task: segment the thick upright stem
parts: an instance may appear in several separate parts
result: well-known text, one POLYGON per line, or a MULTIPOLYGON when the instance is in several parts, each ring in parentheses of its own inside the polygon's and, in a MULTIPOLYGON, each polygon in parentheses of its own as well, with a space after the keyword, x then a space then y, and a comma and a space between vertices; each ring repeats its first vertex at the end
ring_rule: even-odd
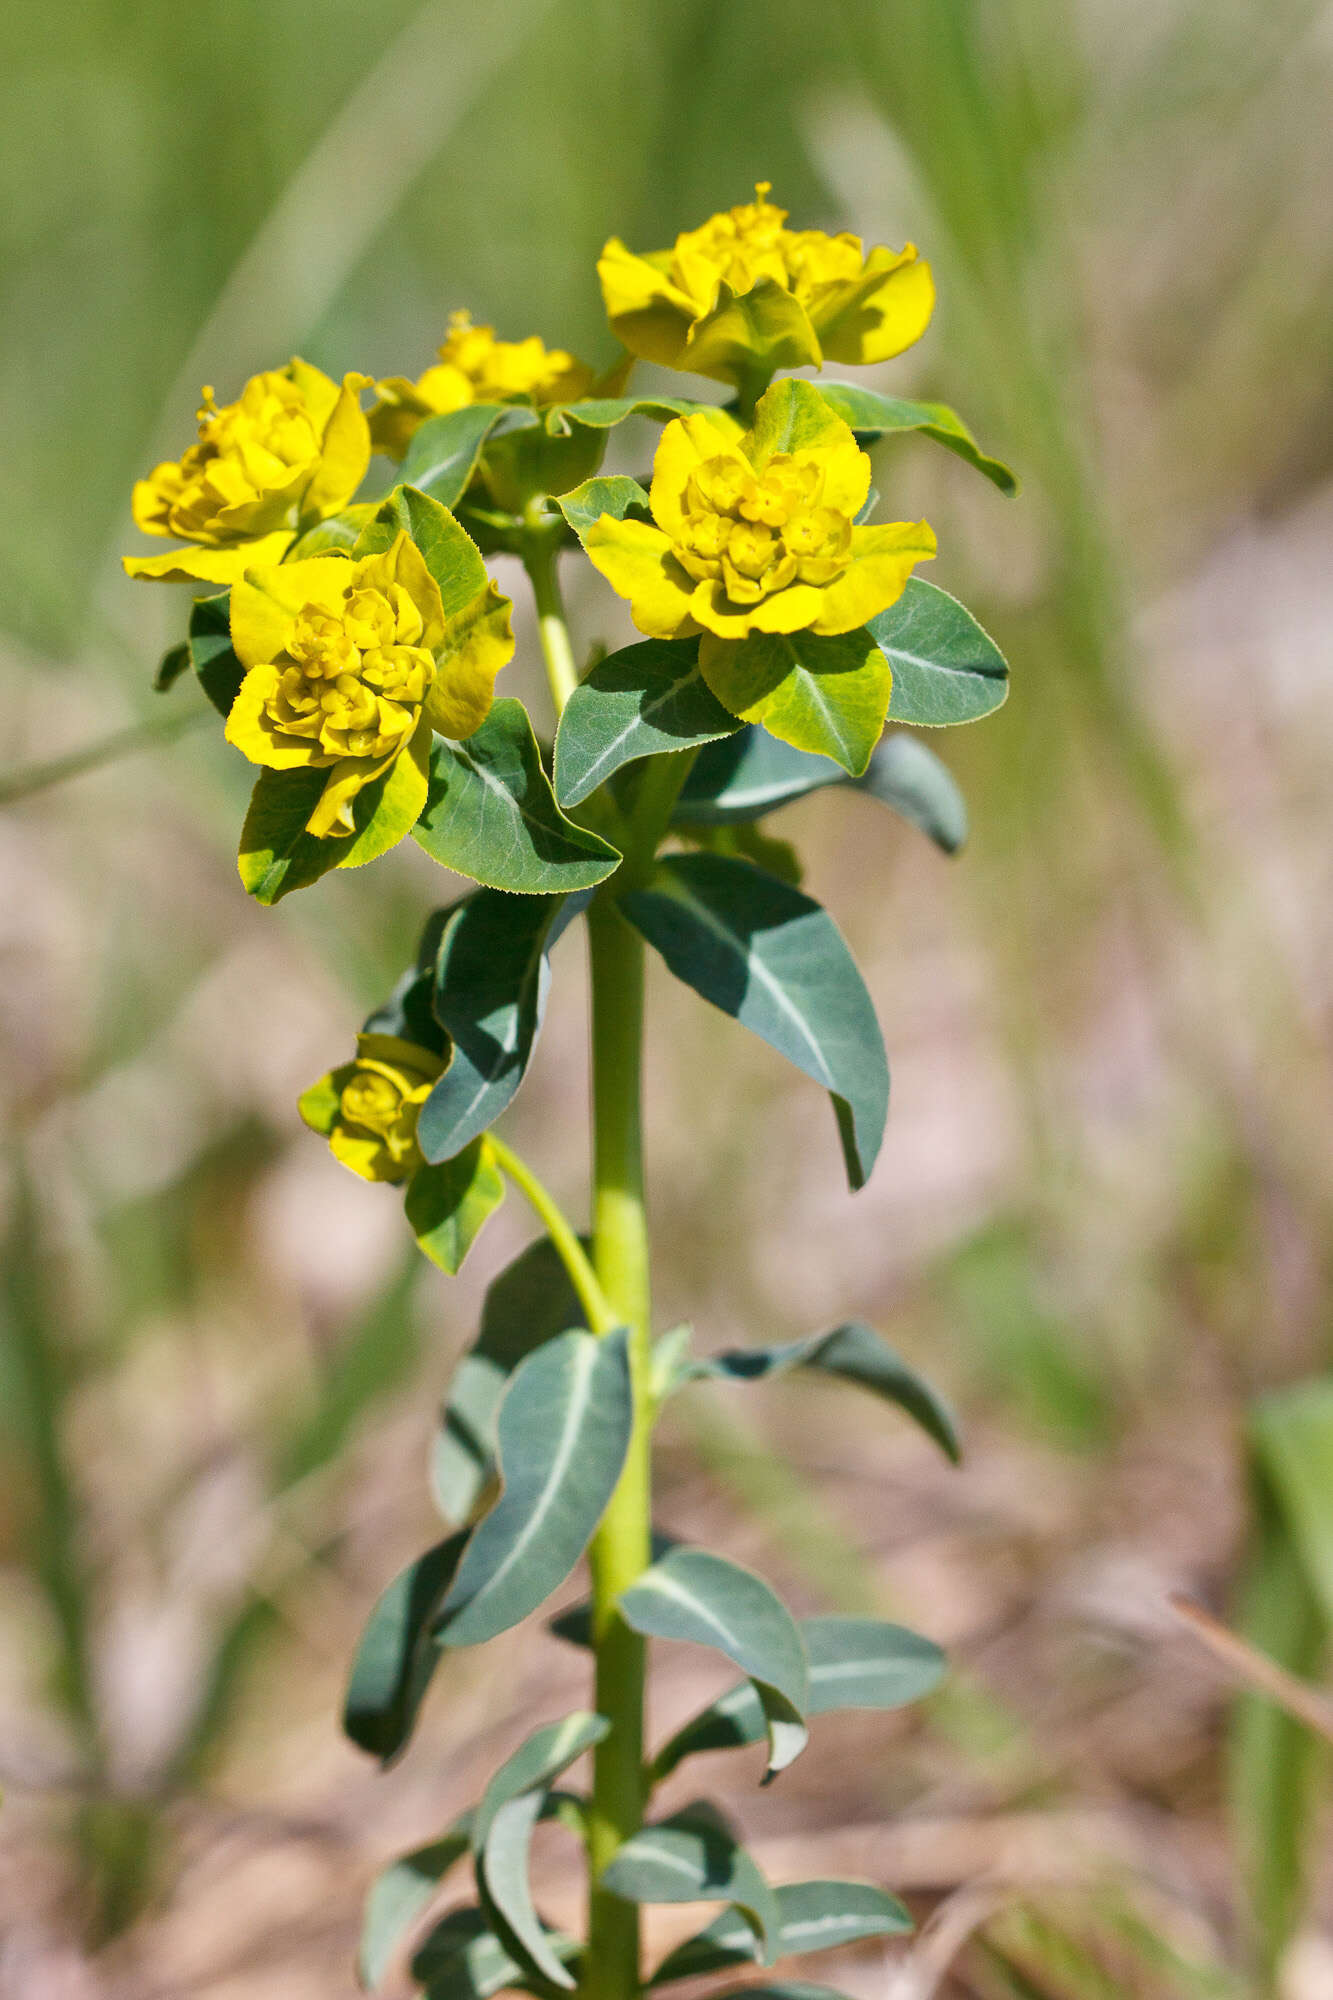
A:
POLYGON ((644 1203, 641 1125, 641 1066, 643 1011, 643 945, 609 900, 597 900, 589 911, 594 1149, 593 1204, 593 1262, 600 1288, 622 1323, 628 1325, 635 1406, 634 1429, 624 1471, 591 1549, 597 1711, 612 1723, 611 1732, 596 1750, 588 1842, 591 1876, 588 1955, 583 1990, 586 2000, 633 2000, 640 1983, 638 1911, 598 1886, 598 1876, 619 1847, 642 1823, 645 1800, 643 1765, 645 1645, 615 1610, 618 1598, 649 1564, 651 1511, 649 1374, 650 1348, 649 1252, 644 1203))

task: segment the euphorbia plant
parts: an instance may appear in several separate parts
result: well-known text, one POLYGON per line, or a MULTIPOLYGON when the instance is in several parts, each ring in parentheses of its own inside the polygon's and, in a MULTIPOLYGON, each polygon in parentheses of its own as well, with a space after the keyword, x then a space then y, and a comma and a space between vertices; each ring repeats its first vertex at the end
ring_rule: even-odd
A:
POLYGON ((852 1188, 870 1175, 886 1123, 889 1073, 872 1003, 832 918, 801 889, 793 850, 762 831, 770 812, 829 784, 865 791, 953 850, 966 820, 951 778, 919 738, 884 728, 975 720, 1004 699, 1005 662, 966 610, 912 572, 936 547, 924 522, 875 522, 868 443, 916 430, 954 450, 1008 492, 1014 482, 949 409, 777 371, 885 360, 920 337, 934 300, 923 260, 788 226, 762 185, 755 199, 644 257, 609 242, 599 268, 611 323, 630 353, 600 384, 571 355, 458 320, 420 380, 329 379, 302 361, 256 378, 224 409, 206 391, 197 444, 135 489, 136 520, 184 546, 128 565, 133 575, 227 586, 194 600, 187 639, 162 662, 160 686, 192 667, 258 776, 239 851, 244 887, 268 905, 335 868, 366 864, 407 836, 477 888, 425 920, 418 958, 300 1110, 352 1172, 402 1190, 407 1220, 426 1256, 453 1273, 511 1183, 532 1203, 544 1232, 493 1284, 434 1437, 431 1483, 451 1531, 388 1584, 352 1667, 345 1722, 353 1741, 388 1762, 404 1751, 435 1669, 529 1617, 588 1555, 591 1596, 552 1620, 553 1634, 592 1656, 588 1709, 541 1725, 493 1776, 476 1808, 383 1874, 369 1896, 361 1969, 372 1985, 421 1927, 448 1871, 471 1854, 476 1893, 419 1939, 413 1970, 436 2000, 516 1990, 622 1999, 642 1990, 638 1911, 652 1902, 722 1902, 724 1913, 650 1973, 653 1985, 908 1929, 907 1913, 885 1889, 858 1882, 767 1883, 723 1816, 706 1804, 654 1818, 654 1788, 698 1753, 765 1742, 765 1782, 803 1751, 810 1716, 835 1707, 892 1708, 927 1691, 943 1667, 931 1642, 880 1620, 792 1616, 766 1582, 731 1560, 653 1533, 652 1433, 665 1402, 696 1384, 819 1370, 895 1404, 953 1455, 955 1436, 944 1404, 868 1327, 854 1320, 782 1346, 700 1353, 684 1328, 653 1333, 640 1109, 645 948, 829 1091, 852 1188), (533 1057, 558 939, 581 920, 591 964, 592 1210, 583 1234, 495 1129, 533 1057), (720 1650, 743 1678, 666 1742, 645 1744, 645 1672, 653 1638, 720 1650), (549 753, 522 704, 492 691, 515 643, 485 555, 518 554, 531 580, 557 726, 549 753), (580 548, 627 604, 644 639, 580 669, 560 599, 559 559, 580 548), (535 1826, 555 1819, 585 1844, 590 1885, 587 1938, 556 1932, 536 1912, 527 1866, 535 1826), (636 415, 663 425, 649 482, 597 473, 610 431, 636 415), (726 404, 624 392, 633 355, 729 385, 726 404), (357 501, 375 447, 399 463, 391 491, 357 501), (586 1751, 593 1759, 587 1793, 561 1782, 586 1751))

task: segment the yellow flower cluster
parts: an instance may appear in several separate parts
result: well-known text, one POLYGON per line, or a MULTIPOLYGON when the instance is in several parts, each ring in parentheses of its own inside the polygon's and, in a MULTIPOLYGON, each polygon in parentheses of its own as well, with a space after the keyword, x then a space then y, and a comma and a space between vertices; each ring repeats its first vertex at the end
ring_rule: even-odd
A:
POLYGON ((419 1109, 447 1065, 447 1057, 391 1035, 369 1033, 358 1036, 356 1060, 330 1072, 302 1096, 299 1106, 304 1122, 328 1138, 331 1151, 342 1164, 369 1182, 403 1183, 423 1164, 416 1137, 419 1109))
POLYGON ((492 327, 474 325, 467 312, 452 315, 449 333, 438 351, 439 361, 414 382, 400 376, 376 382, 378 401, 369 418, 374 446, 394 458, 401 457, 418 425, 429 416, 451 412, 475 403, 521 401, 540 407, 585 396, 592 384, 592 371, 565 350, 547 348, 537 335, 516 343, 497 339, 492 327))

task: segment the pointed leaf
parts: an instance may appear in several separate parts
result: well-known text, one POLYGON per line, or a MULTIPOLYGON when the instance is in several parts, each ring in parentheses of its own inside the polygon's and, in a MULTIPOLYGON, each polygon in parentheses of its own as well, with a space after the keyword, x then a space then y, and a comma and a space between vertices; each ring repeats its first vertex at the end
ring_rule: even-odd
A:
POLYGON ((194 599, 188 623, 188 644, 193 668, 208 699, 224 718, 228 716, 246 671, 232 647, 230 628, 230 591, 225 591, 213 596, 194 599))
MULTIPOLYGON (((426 2000, 485 2000, 507 1988, 531 1989, 529 1972, 495 1932, 487 1910, 473 1906, 449 1912, 432 1930, 412 1959, 412 1976, 426 1986, 426 2000)), ((576 1960, 581 1950, 578 1940, 548 1929, 546 1941, 563 1962, 576 1960)))
POLYGON ((451 1647, 481 1643, 523 1620, 569 1574, 594 1532, 619 1477, 628 1445, 633 1414, 624 1330, 599 1340, 582 1331, 563 1335, 536 1350, 516 1369, 497 1412, 498 1456, 504 1486, 499 1501, 473 1532, 455 1578, 434 1627, 441 1641, 451 1647))
POLYGON ((461 409, 425 419, 415 430, 399 467, 400 480, 421 490, 446 507, 453 508, 463 494, 476 469, 485 441, 506 411, 502 404, 474 403, 461 409))
POLYGON ((997 646, 969 612, 945 591, 914 576, 895 603, 868 622, 867 628, 891 665, 894 680, 888 710, 889 720, 924 726, 944 726, 972 721, 990 714, 1004 703, 1008 692, 1008 667, 997 646))
POLYGON ((723 1900, 742 1912, 752 1926, 763 1964, 771 1964, 776 1954, 780 1919, 777 1898, 751 1857, 710 1809, 695 1805, 658 1824, 645 1827, 623 1844, 601 1875, 601 1884, 622 1898, 640 1904, 671 1904, 723 1900))
POLYGON ((550 975, 548 955, 560 933, 584 905, 578 898, 509 896, 486 889, 463 900, 446 918, 436 958, 434 1012, 455 1045, 452 1060, 420 1110, 417 1139, 427 1161, 446 1160, 490 1127, 514 1098, 528 1066, 542 1022, 550 975))
POLYGON ((626 475, 596 476, 573 490, 556 498, 556 502, 568 525, 582 541, 590 528, 606 513, 621 521, 633 511, 647 516, 649 508, 649 493, 635 480, 626 475))
POLYGON ((803 1368, 828 1373, 867 1389, 910 1415, 955 1463, 961 1455, 953 1414, 943 1399, 866 1324, 852 1321, 835 1329, 774 1348, 730 1350, 694 1361, 690 1371, 695 1379, 710 1378, 740 1382, 759 1380, 803 1368))
POLYGON ((330 772, 318 767, 261 770, 242 829, 238 865, 243 886, 262 904, 269 907, 294 890, 308 886, 333 869, 362 866, 396 846, 411 829, 422 808, 430 730, 423 720, 407 747, 383 773, 356 794, 351 805, 355 830, 350 836, 314 836, 305 830, 330 772))
POLYGON ((624 765, 658 753, 679 751, 735 733, 738 723, 709 690, 699 670, 697 641, 649 640, 618 652, 596 665, 570 697, 561 717, 555 745, 555 789, 562 808, 577 805, 624 765))
MULTIPOLYGON (((913 1929, 911 1916, 899 1900, 873 1884, 852 1881, 816 1880, 778 1886, 775 1891, 779 1914, 777 1957, 802 1955, 876 1937, 901 1935, 913 1929)), ((696 1936, 680 1945, 660 1964, 649 1980, 650 1987, 755 1961, 754 1935, 750 1927, 728 1910, 696 1936)))
POLYGON ((366 1901, 358 1958, 358 1972, 362 1985, 373 1990, 380 1985, 399 1948, 433 1900, 445 1875, 471 1848, 471 1815, 464 1815, 442 1839, 405 1854, 382 1871, 372 1885, 366 1901))
MULTIPOLYGON (((808 1712, 810 1716, 846 1709, 892 1710, 918 1700, 939 1684, 946 1667, 945 1655, 932 1642, 898 1625, 873 1619, 821 1616, 800 1621, 810 1664, 808 1712)), ((762 1739, 766 1726, 762 1708, 750 1683, 745 1680, 719 1698, 668 1739, 651 1763, 654 1784, 672 1772, 687 1755, 744 1746, 762 1739)))
POLYGON ((154 691, 167 692, 192 666, 191 648, 188 639, 176 643, 164 652, 153 679, 154 691))
POLYGON ((934 752, 914 736, 894 731, 880 741, 863 776, 853 782, 856 789, 872 796, 915 825, 946 853, 956 853, 966 841, 969 824, 966 803, 952 774, 934 752))
POLYGON ((770 1586, 752 1571, 700 1549, 676 1548, 654 1563, 619 1600, 620 1613, 633 1629, 651 1637, 688 1641, 716 1648, 748 1674, 765 1717, 770 1748, 769 1777, 797 1757, 806 1739, 804 1719, 809 1693, 809 1663, 799 1627, 770 1586))
POLYGON ((535 1241, 493 1281, 486 1294, 477 1341, 455 1372, 432 1454, 431 1477, 435 1499, 447 1521, 462 1522, 469 1518, 494 1471, 497 1411, 512 1370, 528 1353, 560 1333, 578 1328, 583 1315, 564 1265, 548 1237, 535 1241))
POLYGON ((734 716, 758 724, 803 752, 829 756, 853 777, 865 771, 891 705, 892 671, 870 625, 834 636, 805 631, 785 635, 754 632, 738 641, 712 650, 706 643, 701 654, 708 685, 734 716))
POLYGON ((486 1137, 480 1136, 447 1161, 421 1166, 408 1183, 405 1202, 406 1218, 422 1251, 445 1272, 456 1275, 481 1228, 504 1200, 506 1187, 486 1137))
POLYGON ((543 1726, 532 1733, 493 1774, 486 1787, 481 1802, 471 1818, 471 1841, 478 1854, 484 1850, 495 1817, 502 1806, 528 1792, 542 1792, 580 1756, 605 1738, 611 1726, 605 1718, 588 1711, 576 1711, 555 1723, 543 1726))
POLYGON ((981 472, 1010 498, 1018 492, 1018 481, 1008 466, 984 453, 963 420, 948 405, 912 401, 885 396, 853 384, 820 381, 817 388, 827 403, 865 440, 897 433, 918 431, 952 451, 981 472))
POLYGON ((962 796, 946 766, 919 739, 897 731, 880 740, 862 777, 853 779, 831 759, 815 756, 780 741, 752 724, 731 737, 704 747, 684 784, 672 821, 686 826, 731 825, 753 821, 809 793, 831 786, 849 787, 872 796, 918 826, 946 852, 955 852, 967 836, 967 812, 962 796))
POLYGON ((826 911, 809 897, 740 860, 707 854, 671 855, 659 863, 646 889, 625 896, 621 908, 679 978, 761 1037, 832 1094, 851 1186, 858 1189, 867 1179, 882 1141, 888 1102, 888 1067, 874 1008, 846 944, 826 911))
POLYGON ((591 888, 612 873, 622 857, 613 846, 565 817, 556 803, 526 711, 520 702, 508 697, 495 700, 485 722, 465 741, 437 740, 433 753, 426 806, 413 832, 420 845, 440 864, 490 887, 528 895, 591 888))
POLYGON ((358 537, 353 553, 359 558, 388 551, 402 532, 414 542, 440 591, 446 620, 465 610, 487 591, 490 580, 480 551, 448 507, 411 484, 399 484, 379 506, 358 537))
POLYGON ((668 396, 629 396, 589 398, 555 406, 547 416, 547 429, 558 433, 567 430, 569 421, 599 429, 613 428, 632 416, 641 415, 660 420, 689 415, 708 407, 696 402, 668 396))
POLYGON ((456 1574, 468 1537, 460 1533, 447 1538, 402 1570, 377 1601, 355 1655, 344 1711, 344 1728, 352 1742, 387 1762, 399 1753, 408 1740, 443 1646, 430 1630, 456 1574))

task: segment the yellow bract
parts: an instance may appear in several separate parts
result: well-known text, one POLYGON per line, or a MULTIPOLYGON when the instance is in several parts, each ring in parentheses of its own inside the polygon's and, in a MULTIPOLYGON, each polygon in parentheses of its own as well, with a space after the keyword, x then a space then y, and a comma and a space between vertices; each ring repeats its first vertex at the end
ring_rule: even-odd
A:
POLYGON ((807 382, 780 382, 762 398, 749 433, 720 411, 670 422, 659 443, 650 494, 652 524, 602 515, 586 536, 587 554, 620 594, 629 599, 635 625, 653 638, 706 634, 701 660, 706 674, 721 645, 758 633, 837 635, 859 627, 898 598, 915 564, 935 554, 935 537, 925 522, 858 527, 854 521, 868 494, 871 466, 846 425, 807 382))
POLYGON ((177 461, 166 461, 134 486, 132 506, 137 525, 145 532, 199 545, 156 558, 125 558, 125 568, 133 578, 231 582, 254 562, 278 562, 299 532, 345 507, 365 476, 371 450, 369 428, 357 397, 370 378, 349 373, 340 385, 299 358, 282 370, 255 375, 235 403, 219 407, 206 387, 198 418, 200 439, 177 461))
POLYGON ((746 385, 768 380, 777 369, 821 365, 826 360, 865 365, 892 357, 919 339, 929 322, 935 297, 930 269, 910 243, 899 253, 878 246, 865 255, 858 236, 787 229, 787 212, 768 202, 769 183, 758 183, 755 201, 714 216, 701 227, 680 235, 672 249, 638 256, 616 238, 608 240, 598 266, 608 316, 614 331, 632 353, 660 364, 746 385))
POLYGON ((438 352, 441 359, 414 383, 402 377, 387 378, 375 384, 379 401, 369 416, 374 447, 397 459, 402 455, 416 428, 426 417, 451 412, 474 403, 520 401, 542 406, 587 395, 593 372, 564 350, 548 349, 536 335, 519 342, 499 341, 491 327, 474 325, 466 311, 452 315, 449 333, 438 352))
POLYGON ((300 1098, 300 1111, 308 1125, 327 1136, 331 1150, 340 1162, 368 1181, 402 1183, 424 1163, 415 1138, 419 1109, 447 1065, 447 1057, 388 1034, 358 1035, 356 1060, 329 1073, 300 1098))
POLYGON ((477 728, 492 704, 494 676, 514 651, 506 601, 487 583, 472 602, 446 619, 439 589, 417 546, 401 531, 388 551, 355 561, 334 553, 251 571, 231 591, 231 627, 234 650, 248 671, 229 714, 226 737, 254 763, 273 769, 324 767, 330 773, 305 829, 320 838, 354 833, 353 804, 357 794, 409 751, 419 768, 421 803, 426 799, 425 767, 431 731, 462 738, 477 728))

